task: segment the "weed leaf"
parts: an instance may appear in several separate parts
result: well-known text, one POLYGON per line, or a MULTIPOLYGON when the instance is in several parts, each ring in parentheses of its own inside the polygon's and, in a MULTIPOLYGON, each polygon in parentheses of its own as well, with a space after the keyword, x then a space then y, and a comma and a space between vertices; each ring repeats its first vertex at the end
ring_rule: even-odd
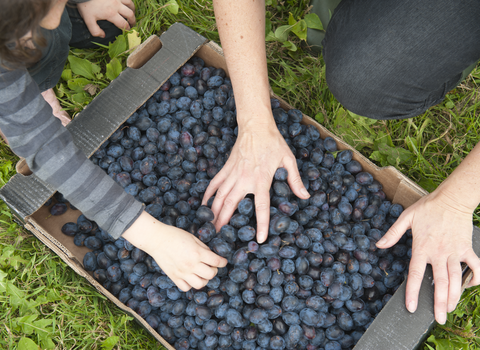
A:
POLYGON ((72 101, 82 105, 86 104, 87 102, 91 100, 91 96, 89 99, 89 96, 84 91, 80 93, 77 93, 71 96, 72 101))
POLYGON ((117 336, 110 336, 103 342, 101 348, 106 350, 110 350, 118 343, 119 339, 119 337, 117 336))
POLYGON ((292 13, 289 13, 288 24, 292 26, 296 24, 297 21, 295 19, 292 13))
POLYGON ((122 65, 119 59, 118 58, 114 58, 107 64, 106 69, 106 77, 112 81, 119 76, 122 71, 122 65))
POLYGON ((37 344, 32 340, 30 338, 22 337, 18 343, 17 349, 20 350, 39 350, 39 348, 37 344))
POLYGON ((290 51, 294 51, 293 52, 297 50, 297 48, 295 44, 294 44, 290 41, 286 41, 285 43, 284 41, 283 47, 284 47, 288 48, 290 51))
POLYGON ((91 83, 92 82, 87 79, 83 78, 76 78, 78 79, 73 79, 68 81, 68 87, 72 90, 78 93, 84 91, 85 86, 91 83))
POLYGON ((275 32, 275 36, 280 42, 284 42, 287 41, 289 32, 291 31, 292 26, 290 25, 285 25, 277 28, 275 32))
POLYGON ((270 31, 267 35, 266 33, 265 41, 276 41, 277 39, 274 34, 273 31, 270 31))
POLYGON ((265 35, 268 36, 266 35, 272 31, 272 24, 270 19, 266 18, 265 21, 265 35))
POLYGON ((48 337, 46 338, 41 340, 42 349, 55 349, 55 344, 52 340, 52 339, 48 337))
POLYGON ((127 45, 126 40, 124 35, 121 35, 116 38, 115 42, 114 42, 109 45, 108 53, 110 57, 112 59, 127 50, 127 45))
POLYGON ((322 30, 324 29, 322 24, 317 14, 313 13, 308 13, 310 14, 305 15, 304 19, 307 27, 313 29, 322 30))
POLYGON ((304 20, 300 20, 294 25, 293 26, 291 30, 294 34, 302 40, 306 40, 307 36, 307 26, 305 21, 304 20))
POLYGON ((75 56, 70 55, 69 57, 68 55, 68 60, 70 63, 71 68, 73 72, 74 73, 88 79, 95 79, 94 72, 94 68, 91 62, 85 59, 82 59, 75 56))
POLYGON ((70 69, 64 69, 62 72, 61 78, 65 81, 68 81, 73 78, 72 74, 72 70, 70 69))
POLYGON ((131 50, 141 44, 141 37, 140 39, 139 34, 136 30, 132 30, 132 32, 127 34, 128 48, 130 50, 131 50))
POLYGON ((167 8, 171 14, 177 15, 178 14, 179 6, 176 0, 169 0, 167 3, 168 7, 167 8))

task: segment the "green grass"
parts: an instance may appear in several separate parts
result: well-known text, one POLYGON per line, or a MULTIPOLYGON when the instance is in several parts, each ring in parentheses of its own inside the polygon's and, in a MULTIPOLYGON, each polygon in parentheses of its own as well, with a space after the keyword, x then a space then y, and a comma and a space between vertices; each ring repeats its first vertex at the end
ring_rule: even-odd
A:
MULTIPOLYGON (((479 140, 478 120, 480 72, 478 66, 462 85, 448 94, 444 102, 431 108, 422 115, 410 120, 394 121, 374 121, 353 115, 344 109, 330 93, 326 84, 323 60, 301 49, 301 41, 291 33, 287 40, 300 49, 294 52, 285 47, 285 42, 271 41, 267 43, 270 82, 275 93, 300 110, 316 119, 380 166, 392 165, 430 191, 436 188, 453 170, 479 140)), ((44 348, 71 349, 157 349, 162 347, 148 333, 76 274, 53 253, 27 231, 15 223, 5 204, 0 204, 0 349, 31 349, 32 341, 44 348)), ((142 40, 168 29, 172 23, 181 22, 211 40, 219 42, 211 1, 189 0, 179 2, 178 14, 172 14, 166 1, 136 0, 138 21, 136 29, 142 40)), ((463 298, 456 311, 449 315, 446 325, 436 327, 421 349, 475 349, 480 347, 478 335, 480 304, 479 288, 474 288, 463 293, 463 298)), ((96 65, 99 70, 92 79, 97 91, 91 95, 83 92, 83 86, 71 83, 79 77, 66 75, 59 84, 57 91, 66 110, 74 116, 110 81, 107 75, 107 64, 112 64, 112 56, 105 48, 94 50, 74 50, 72 54, 96 65)), ((282 1, 269 0, 267 17, 273 29, 288 23, 290 12, 295 19, 303 18, 308 1, 282 1)), ((18 159, 4 144, 0 142, 0 186, 15 173, 14 165, 18 159)), ((127 53, 123 52, 113 55, 123 67, 127 53)), ((473 218, 476 226, 480 223, 478 208, 473 218)))

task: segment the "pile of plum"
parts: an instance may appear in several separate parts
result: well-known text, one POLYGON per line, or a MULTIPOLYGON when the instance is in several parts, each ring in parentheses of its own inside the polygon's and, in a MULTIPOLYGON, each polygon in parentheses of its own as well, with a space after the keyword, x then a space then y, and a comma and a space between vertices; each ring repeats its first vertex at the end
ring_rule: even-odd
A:
POLYGON ((85 256, 84 265, 103 286, 141 316, 167 341, 178 349, 313 349, 336 350, 352 348, 404 279, 411 254, 411 234, 407 232, 397 245, 389 249, 377 249, 375 244, 403 211, 402 207, 387 200, 380 184, 353 159, 351 150, 338 151, 335 141, 329 137, 322 139, 314 126, 301 124, 303 114, 297 110, 284 111, 277 100, 272 100, 272 109, 277 126, 296 158, 303 181, 311 196, 307 201, 296 197, 287 184, 287 172, 282 167, 276 171, 271 190, 269 240, 260 245, 255 242, 256 228, 254 199, 250 196, 241 201, 230 222, 217 233, 211 221, 214 217, 209 207, 201 205, 203 195, 210 181, 226 162, 237 135, 234 99, 230 82, 223 70, 206 67, 201 59, 194 57, 177 72, 106 141, 93 156, 92 161, 102 168, 128 192, 146 205, 146 211, 164 223, 174 225, 195 235, 216 253, 228 259, 229 263, 203 289, 181 292, 164 273, 152 258, 122 238, 115 240, 82 214, 76 223, 68 223, 62 229, 65 234, 74 236, 75 244, 92 249, 85 256))

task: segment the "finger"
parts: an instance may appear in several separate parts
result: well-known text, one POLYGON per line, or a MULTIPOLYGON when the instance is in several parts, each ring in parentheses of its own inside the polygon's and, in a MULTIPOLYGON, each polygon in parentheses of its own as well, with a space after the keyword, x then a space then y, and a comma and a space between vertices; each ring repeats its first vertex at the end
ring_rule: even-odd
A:
POLYGON ((185 279, 188 284, 192 286, 193 289, 199 290, 203 288, 208 282, 209 281, 205 279, 198 276, 194 274, 189 274, 185 279))
POLYGON ((228 262, 227 259, 223 258, 209 250, 203 250, 200 259, 200 261, 212 267, 219 267, 221 268, 226 266, 228 262))
POLYGON ((471 248, 464 256, 464 257, 463 261, 466 262, 469 267, 473 272, 473 277, 469 283, 468 286, 469 287, 475 286, 480 284, 480 260, 473 250, 471 248))
POLYGON ((122 16, 118 13, 116 15, 111 18, 107 19, 107 20, 113 24, 118 28, 124 30, 130 30, 130 26, 127 20, 122 16))
POLYGON ((415 254, 412 254, 412 257, 410 261, 406 289, 406 306, 408 311, 412 313, 416 310, 417 306, 418 296, 422 280, 424 275, 427 262, 423 256, 415 254))
POLYGON ((95 18, 85 18, 84 21, 89 31, 93 37, 98 37, 105 38, 105 32, 101 29, 97 23, 95 18))
POLYGON ((434 309, 435 317, 436 321, 440 324, 444 324, 446 321, 447 303, 449 286, 448 273, 447 265, 443 262, 439 262, 432 264, 434 280, 435 285, 434 292, 434 309))
POLYGON ((122 4, 128 7, 129 8, 134 12, 135 12, 135 6, 133 2, 134 1, 128 0, 122 0, 122 4))
POLYGON ((397 243, 407 230, 411 228, 412 216, 409 211, 404 211, 400 216, 381 239, 376 243, 377 248, 385 249, 390 247, 397 243))
POLYGON ((173 279, 172 277, 172 280, 178 288, 185 292, 189 291, 192 287, 192 286, 182 279, 173 279))
POLYGON ((230 190, 229 194, 224 198, 222 198, 224 193, 228 191, 228 188, 224 189, 224 186, 229 186, 230 184, 225 183, 222 187, 218 189, 217 194, 214 201, 212 206, 212 210, 214 213, 218 210, 218 215, 216 215, 214 223, 218 232, 222 226, 228 224, 237 207, 239 202, 245 197, 246 193, 240 190, 237 186, 230 190))
POLYGON ((244 197, 246 193, 239 192, 239 186, 236 185, 237 181, 232 175, 223 182, 221 186, 217 189, 214 201, 213 201, 211 209, 215 216, 215 218, 213 222, 217 230, 218 231, 224 224, 228 223, 228 221, 233 214, 237 206, 239 201, 244 197))
POLYGON ((310 197, 310 195, 304 185, 298 170, 298 166, 297 165, 296 160, 289 157, 288 159, 284 161, 284 166, 288 173, 287 181, 292 191, 296 196, 301 198, 306 199, 310 197))
POLYGON ((213 179, 210 182, 204 194, 202 202, 202 205, 206 205, 206 204, 212 195, 213 196, 217 190, 223 183, 227 178, 226 170, 225 172, 223 168, 219 173, 217 173, 213 179))
POLYGON ((458 257, 450 256, 447 261, 448 273, 448 278, 449 284, 448 288, 447 308, 447 312, 452 312, 455 308, 460 298, 461 293, 462 275, 461 265, 458 257))
POLYGON ((218 271, 216 267, 212 267, 205 264, 197 264, 193 272, 195 274, 199 277, 208 280, 212 280, 210 279, 214 278, 218 271))
POLYGON ((127 20, 131 28, 132 27, 136 24, 135 14, 133 10, 126 6, 122 6, 119 10, 119 14, 127 20))
POLYGON ((268 236, 269 225, 270 215, 270 203, 269 188, 266 188, 263 186, 260 187, 255 194, 255 208, 257 224, 257 242, 261 243, 265 242, 268 236))

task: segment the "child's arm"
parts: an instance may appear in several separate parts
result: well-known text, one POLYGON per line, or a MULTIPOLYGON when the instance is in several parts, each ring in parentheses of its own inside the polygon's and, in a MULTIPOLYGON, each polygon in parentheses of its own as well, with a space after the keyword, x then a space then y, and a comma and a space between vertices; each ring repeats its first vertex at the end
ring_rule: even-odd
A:
POLYGON ((113 236, 118 238, 142 212, 144 206, 129 195, 100 168, 93 164, 75 145, 69 131, 61 125, 61 121, 53 116, 51 108, 41 95, 38 87, 26 70, 19 69, 10 71, 0 68, 0 128, 8 140, 11 148, 17 155, 25 158, 28 165, 35 175, 62 193, 72 204, 78 208, 88 217, 113 236))
POLYGON ((112 23, 119 28, 128 30, 136 24, 135 15, 135 6, 131 0, 90 0, 90 1, 79 3, 77 6, 78 10, 91 34, 95 37, 105 37, 104 31, 98 26, 97 21, 102 20, 106 20, 112 23))
POLYGON ((197 287, 205 285, 208 278, 212 278, 216 273, 216 267, 225 266, 226 260, 214 254, 192 235, 179 229, 162 224, 143 211, 143 205, 125 191, 99 167, 93 164, 75 144, 69 131, 61 125, 60 121, 52 115, 52 110, 42 97, 37 85, 25 70, 8 71, 0 67, 0 128, 8 140, 11 148, 16 154, 25 158, 28 165, 35 175, 59 191, 88 218, 96 222, 103 229, 111 234, 114 238, 118 238, 127 230, 125 239, 131 239, 131 243, 151 254, 158 264, 181 289, 186 290, 193 286, 197 287))

